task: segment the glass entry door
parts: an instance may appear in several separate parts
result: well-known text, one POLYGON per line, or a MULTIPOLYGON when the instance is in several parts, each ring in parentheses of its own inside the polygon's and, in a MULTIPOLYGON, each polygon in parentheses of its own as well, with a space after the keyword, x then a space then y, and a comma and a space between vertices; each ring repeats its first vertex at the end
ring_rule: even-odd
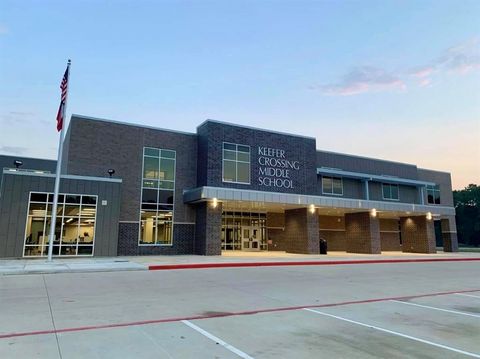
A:
POLYGON ((242 250, 249 251, 260 251, 260 228, 251 226, 248 227, 244 226, 246 227, 242 227, 242 250))

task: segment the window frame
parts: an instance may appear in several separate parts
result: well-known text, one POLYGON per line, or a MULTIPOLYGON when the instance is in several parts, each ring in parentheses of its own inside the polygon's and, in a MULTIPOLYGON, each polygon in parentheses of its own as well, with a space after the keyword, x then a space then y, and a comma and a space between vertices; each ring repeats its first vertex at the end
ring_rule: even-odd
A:
POLYGON ((436 184, 434 186, 428 185, 425 186, 426 190, 427 204, 430 205, 441 205, 441 196, 440 185, 436 184), (429 199, 429 192, 433 193, 432 194, 433 202, 430 202, 429 199), (438 204, 436 201, 436 194, 438 194, 438 204))
POLYGON ((142 167, 140 187, 140 202, 139 219, 138 223, 139 225, 137 243, 138 246, 154 247, 169 247, 173 246, 175 226, 174 218, 175 218, 176 181, 176 171, 177 151, 172 149, 151 147, 152 146, 144 146, 142 154, 142 167), (171 236, 170 243, 158 243, 158 229, 155 229, 155 237, 153 243, 142 243, 141 239, 142 229, 142 211, 155 212, 156 219, 158 220, 159 213, 168 212, 172 211, 171 226, 171 236), (154 179, 144 177, 144 173, 145 157, 152 158, 156 158, 158 161, 158 169, 159 177, 154 179), (161 165, 161 159, 172 160, 174 161, 173 169, 173 180, 160 179, 161 165), (156 210, 142 209, 142 204, 150 204, 143 201, 143 190, 145 189, 156 190, 156 203, 149 203, 156 206, 156 210), (170 204, 159 202, 160 195, 160 191, 165 191, 172 192, 173 194, 172 204, 170 204), (144 187, 144 181, 156 181, 156 187, 144 187), (161 188, 160 186, 161 182, 173 183, 173 188, 161 188), (162 151, 174 152, 174 158, 162 156, 162 151), (158 151, 158 157, 146 153, 147 150, 153 150, 158 151), (160 206, 171 206, 171 209, 161 209, 160 206))
POLYGON ((322 194, 332 195, 337 196, 343 196, 344 194, 343 178, 342 177, 326 176, 322 176, 321 182, 322 190, 322 194), (327 178, 331 180, 331 192, 326 192, 324 189, 324 179, 327 178), (334 190, 334 181, 336 180, 340 180, 341 188, 341 193, 335 193, 334 190))
POLYGON ((382 199, 388 201, 400 201, 400 187, 398 184, 388 183, 382 183, 381 189, 382 193, 382 199), (397 189, 398 196, 397 198, 393 198, 392 195, 392 187, 396 187, 397 189), (387 185, 389 188, 390 198, 386 197, 385 198, 385 193, 384 189, 387 185))
MULTIPOLYGON (((57 221, 61 220, 59 246, 58 254, 52 256, 57 257, 93 257, 95 254, 95 249, 98 207, 99 203, 98 199, 98 195, 90 194, 66 193, 59 193, 59 197, 63 196, 63 201, 59 203, 62 207, 62 214, 56 216, 56 223, 49 223, 56 226, 57 221), (79 247, 85 247, 91 245, 79 245, 78 238, 80 231, 80 227, 82 216, 82 209, 84 205, 83 201, 83 197, 96 197, 95 205, 88 204, 87 207, 95 207, 95 213, 94 217, 84 216, 84 218, 93 219, 93 231, 92 250, 91 254, 78 254, 79 247), (63 246, 63 237, 64 219, 73 216, 65 216, 65 209, 67 205, 74 206, 78 206, 79 210, 78 216, 77 233, 77 240, 75 244, 76 250, 76 254, 61 254, 61 250, 63 246), (71 203, 67 202, 67 196, 80 196, 80 203, 71 203)), ((46 233, 48 226, 48 218, 51 222, 52 215, 48 215, 49 206, 52 205, 53 210, 53 199, 50 203, 50 196, 54 196, 54 192, 38 191, 29 191, 28 204, 26 211, 26 218, 23 241, 22 258, 46 258, 48 254, 48 243, 44 245, 44 242, 35 246, 33 245, 27 245, 26 241, 27 237, 28 221, 30 216, 30 209, 31 203, 40 203, 45 205, 45 212, 43 216, 43 234, 47 236, 51 233, 46 233), (25 255, 25 249, 28 247, 38 247, 42 247, 42 253, 47 250, 46 254, 34 255, 25 255), (46 194, 46 201, 31 201, 31 194, 46 194)), ((65 247, 72 247, 72 245, 65 245, 65 247)))
POLYGON ((226 183, 246 185, 251 185, 251 161, 252 157, 251 154, 251 146, 247 145, 234 143, 230 142, 223 141, 221 150, 222 156, 222 183, 226 183), (235 181, 225 180, 225 161, 231 162, 235 163, 235 181), (248 182, 238 181, 238 163, 248 164, 248 182), (238 148, 239 146, 248 147, 249 150, 248 155, 248 162, 246 161, 238 160, 238 152, 245 153, 247 152, 239 151, 238 148), (226 159, 224 156, 225 150, 235 152, 235 160, 230 159, 226 159), (235 150, 225 149, 225 144, 235 146, 235 150))

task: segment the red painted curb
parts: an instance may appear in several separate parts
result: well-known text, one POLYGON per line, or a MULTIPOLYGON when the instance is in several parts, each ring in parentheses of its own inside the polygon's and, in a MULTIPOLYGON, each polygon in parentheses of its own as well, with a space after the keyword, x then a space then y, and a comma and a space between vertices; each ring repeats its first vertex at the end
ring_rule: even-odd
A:
POLYGON ((77 327, 48 330, 42 330, 26 332, 18 332, 1 334, 0 339, 4 339, 27 336, 31 336, 75 332, 126 327, 175 322, 186 320, 195 320, 210 319, 235 316, 252 315, 266 313, 298 310, 308 308, 317 308, 334 307, 346 305, 374 303, 392 300, 406 300, 418 298, 430 297, 448 295, 460 293, 466 293, 479 292, 480 289, 469 289, 471 290, 448 291, 405 296, 377 298, 331 303, 309 305, 297 306, 269 308, 245 311, 218 313, 206 315, 198 315, 181 317, 167 318, 129 322, 105 324, 77 327))
POLYGON ((339 265, 362 264, 402 263, 423 262, 447 262, 470 261, 480 261, 480 258, 426 258, 422 259, 390 259, 368 260, 351 260, 329 261, 294 261, 272 262, 241 262, 219 263, 200 263, 178 264, 151 265, 147 268, 150 270, 166 270, 187 269, 222 268, 245 267, 258 267, 281 266, 300 266, 323 265, 339 265))

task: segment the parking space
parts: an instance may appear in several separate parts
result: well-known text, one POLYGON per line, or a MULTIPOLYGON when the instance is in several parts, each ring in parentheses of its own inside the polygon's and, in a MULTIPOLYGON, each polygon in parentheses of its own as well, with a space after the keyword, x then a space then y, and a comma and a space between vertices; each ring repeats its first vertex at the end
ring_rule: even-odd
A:
POLYGON ((32 280, 33 276, 18 276, 16 283, 2 278, 0 290, 2 305, 0 321, 0 358, 312 358, 445 358, 480 357, 480 289, 474 274, 479 269, 476 263, 457 265, 439 264, 369 266, 365 265, 323 268, 307 267, 270 269, 266 268, 190 271, 108 273, 35 276, 37 281, 32 280), (443 273, 441 282, 430 280, 439 272, 443 273), (22 304, 27 304, 26 316, 21 314, 22 304), (45 279, 43 293, 38 281, 45 279), (82 285, 75 285, 74 279, 82 279, 82 285), (368 279, 375 274, 376 282, 368 279), (421 269, 423 276, 415 276, 421 269))

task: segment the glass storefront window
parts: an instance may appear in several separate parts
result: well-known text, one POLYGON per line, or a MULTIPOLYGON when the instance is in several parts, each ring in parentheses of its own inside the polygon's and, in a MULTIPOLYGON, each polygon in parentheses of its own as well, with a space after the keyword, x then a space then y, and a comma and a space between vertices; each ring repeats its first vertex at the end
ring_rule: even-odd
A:
POLYGON ((221 234, 222 250, 267 250, 266 221, 266 213, 234 212, 226 211, 222 213, 222 232, 221 234))
MULTIPOLYGON (((53 255, 60 256, 93 255, 93 251, 95 232, 96 209, 97 197, 93 196, 82 195, 60 194, 57 210, 57 220, 55 226, 55 239, 53 245, 53 255)), ((46 256, 48 253, 48 247, 49 241, 48 236, 51 224, 51 213, 53 205, 49 202, 53 200, 53 194, 31 192, 26 227, 24 247, 24 256, 46 256)))
POLYGON ((172 150, 144 147, 144 165, 142 181, 142 190, 139 237, 139 245, 171 245, 173 237, 173 211, 175 180, 176 152, 172 150))

